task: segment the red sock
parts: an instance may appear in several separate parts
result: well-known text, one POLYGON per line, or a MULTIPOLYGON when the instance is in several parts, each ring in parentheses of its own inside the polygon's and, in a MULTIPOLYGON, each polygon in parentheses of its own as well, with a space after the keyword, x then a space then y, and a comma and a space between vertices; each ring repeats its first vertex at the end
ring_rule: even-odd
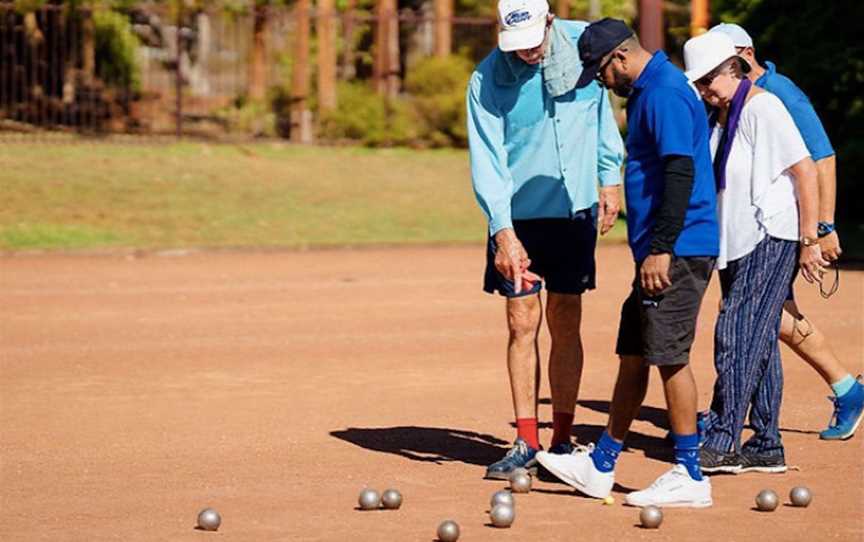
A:
POLYGON ((572 425, 574 417, 574 413, 557 412, 553 412, 553 435, 550 447, 553 447, 558 444, 570 442, 571 438, 572 425))
POLYGON ((540 449, 539 443, 538 426, 537 418, 516 418, 517 432, 517 436, 526 441, 528 445, 536 450, 540 449))

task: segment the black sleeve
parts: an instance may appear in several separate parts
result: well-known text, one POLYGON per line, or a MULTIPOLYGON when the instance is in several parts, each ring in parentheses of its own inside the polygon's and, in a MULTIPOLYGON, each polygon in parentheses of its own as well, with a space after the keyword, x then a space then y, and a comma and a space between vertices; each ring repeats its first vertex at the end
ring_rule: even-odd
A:
POLYGON ((664 179, 665 184, 663 197, 652 233, 652 241, 650 247, 651 254, 666 253, 671 253, 684 224, 685 215, 692 192, 695 173, 692 157, 675 155, 665 158, 664 179))

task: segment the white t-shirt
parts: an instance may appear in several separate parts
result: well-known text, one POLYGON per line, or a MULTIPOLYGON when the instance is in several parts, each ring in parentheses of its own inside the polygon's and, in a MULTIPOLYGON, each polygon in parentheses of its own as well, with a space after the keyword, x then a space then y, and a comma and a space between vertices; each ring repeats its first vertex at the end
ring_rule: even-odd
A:
MULTIPOLYGON (((718 269, 724 269, 729 261, 740 259, 750 253, 766 235, 781 239, 797 241, 799 237, 797 197, 793 178, 786 170, 810 155, 791 116, 779 98, 765 91, 752 97, 743 107, 726 166, 726 188, 718 194, 718 208, 720 235, 720 251, 717 263, 718 269)), ((718 124, 712 132, 710 143, 712 159, 716 154, 724 128, 718 124)))

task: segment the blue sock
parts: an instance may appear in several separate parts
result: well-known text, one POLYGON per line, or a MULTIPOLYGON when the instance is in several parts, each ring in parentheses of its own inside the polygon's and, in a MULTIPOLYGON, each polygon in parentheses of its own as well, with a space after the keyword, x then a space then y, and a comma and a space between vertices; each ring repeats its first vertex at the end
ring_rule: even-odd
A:
POLYGON ((853 387, 856 381, 851 374, 847 374, 846 376, 837 382, 830 385, 836 397, 840 397, 844 395, 850 391, 853 387))
POLYGON ((617 442, 605 431, 604 431, 591 454, 590 455, 595 466, 600 472, 609 472, 613 471, 618 457, 623 447, 623 443, 617 442))
POLYGON ((684 465, 692 479, 698 481, 702 480, 699 456, 699 438, 698 433, 687 435, 681 435, 673 433, 675 459, 676 463, 684 465))

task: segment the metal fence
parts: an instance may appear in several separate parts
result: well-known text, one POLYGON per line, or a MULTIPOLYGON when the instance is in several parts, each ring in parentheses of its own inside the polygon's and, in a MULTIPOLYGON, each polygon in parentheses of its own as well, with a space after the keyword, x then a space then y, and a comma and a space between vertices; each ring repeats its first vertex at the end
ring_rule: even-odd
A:
MULTIPOLYGON (((146 138, 181 135, 219 138, 279 136, 279 111, 273 107, 274 94, 284 93, 283 100, 292 101, 289 90, 294 59, 292 44, 298 31, 296 13, 289 8, 268 8, 262 82, 269 94, 264 100, 250 99, 250 62, 256 42, 255 14, 212 9, 176 13, 147 2, 106 19, 103 13, 50 4, 28 13, 17 11, 13 3, 0 3, 0 138, 61 138, 73 135, 128 135, 146 138)), ((339 62, 337 75, 342 81, 373 78, 374 38, 379 14, 369 9, 337 12, 339 62)), ((388 15, 399 21, 399 76, 403 78, 415 62, 434 53, 434 16, 428 3, 388 15)), ((452 49, 479 60, 495 45, 495 18, 452 17, 452 49)), ((311 11, 310 26, 314 29, 316 12, 311 11)))

